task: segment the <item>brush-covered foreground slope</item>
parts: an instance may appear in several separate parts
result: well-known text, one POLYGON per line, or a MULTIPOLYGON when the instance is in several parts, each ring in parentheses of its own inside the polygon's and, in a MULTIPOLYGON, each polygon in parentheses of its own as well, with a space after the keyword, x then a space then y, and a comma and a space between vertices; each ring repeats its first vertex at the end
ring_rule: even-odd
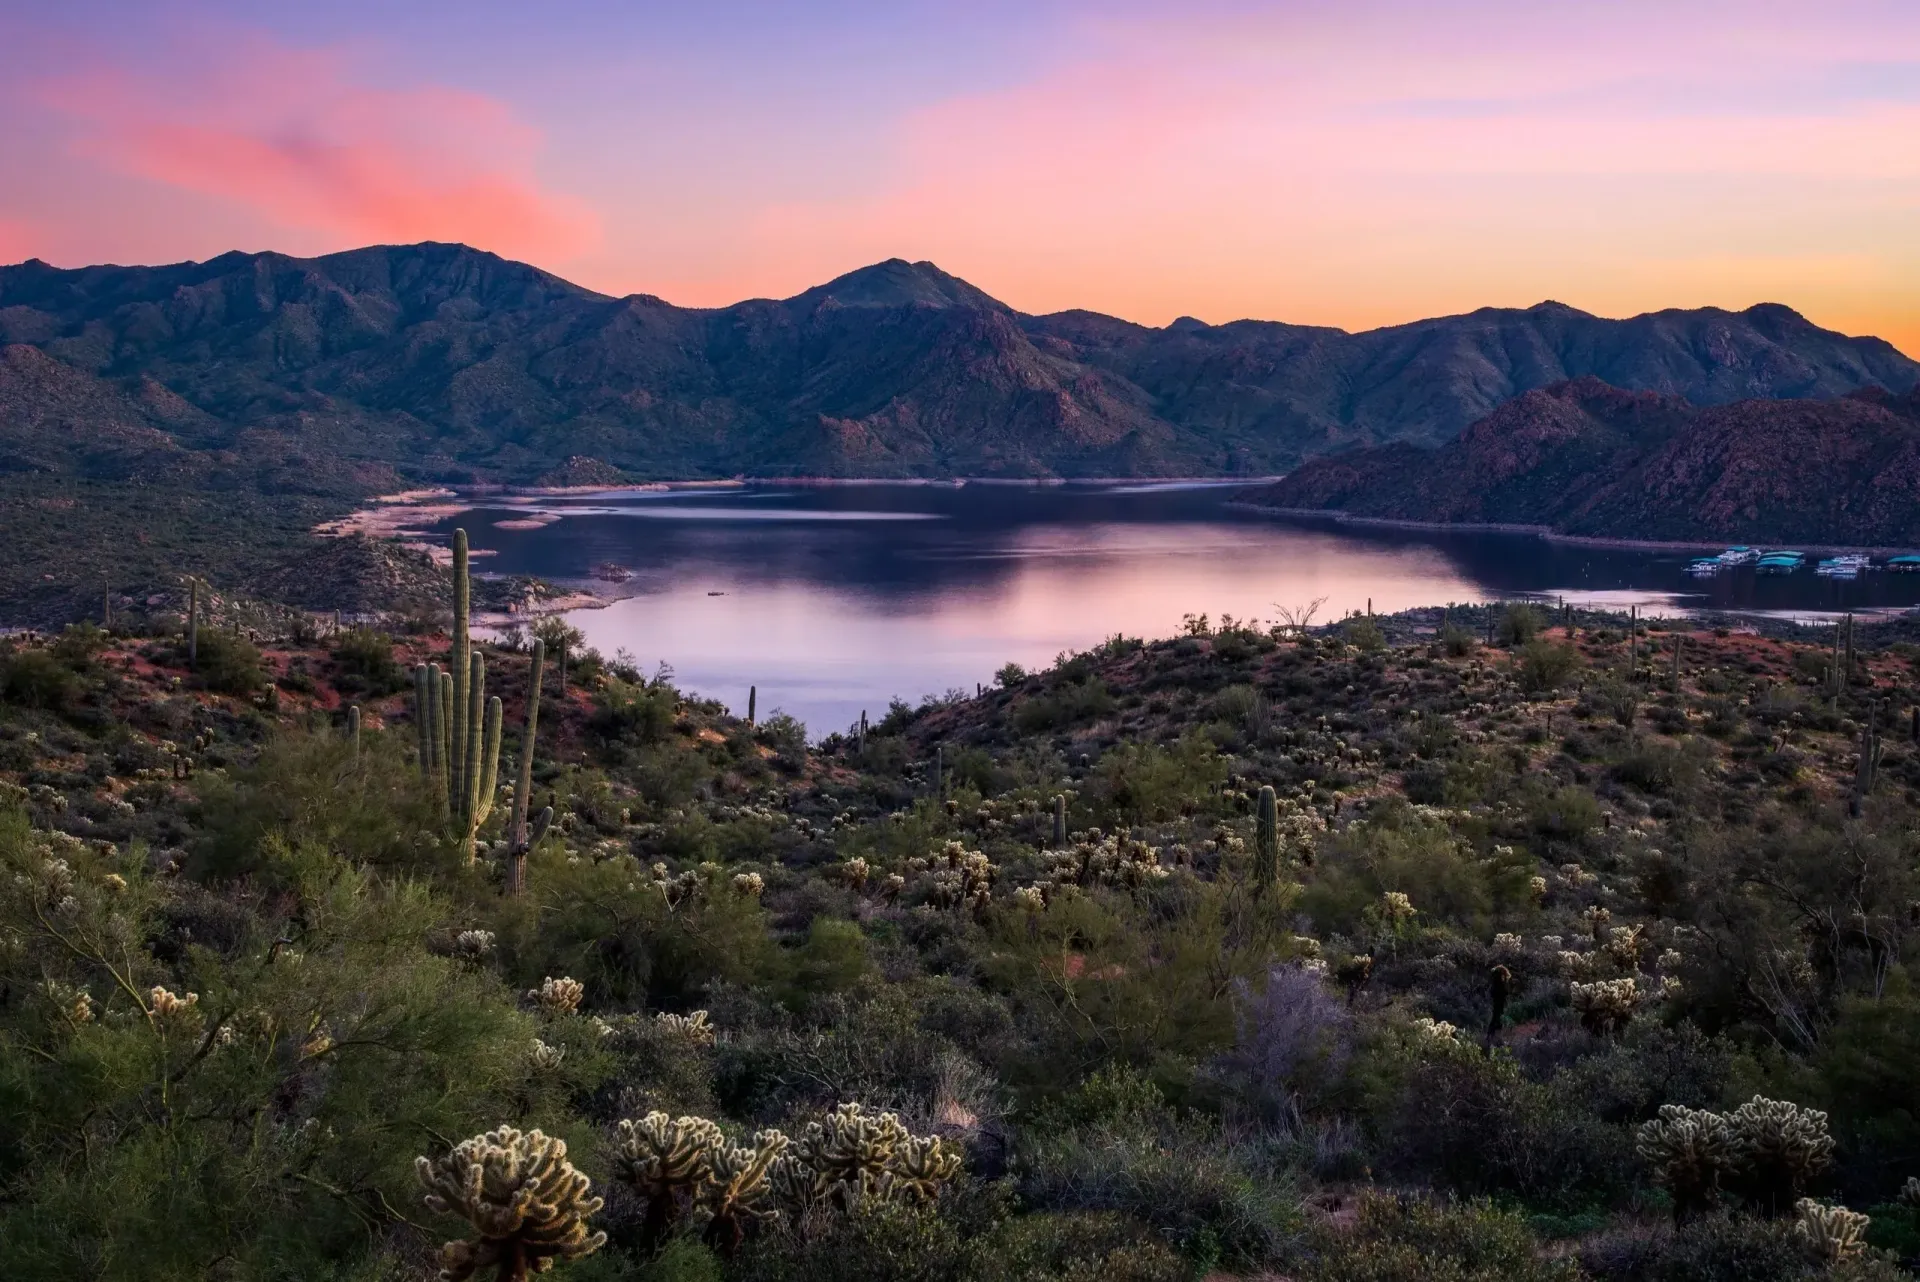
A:
POLYGON ((1278 482, 1249 493, 1249 501, 1282 509, 1338 512, 1357 517, 1439 523, 1520 524, 1584 536, 1678 540, 1719 539, 1906 547, 1920 541, 1920 391, 1897 397, 1877 390, 1826 401, 1746 401, 1701 409, 1678 397, 1622 391, 1593 378, 1523 393, 1436 450, 1397 444, 1313 461, 1278 482))
POLYGON ((235 252, 200 264, 58 270, 37 261, 0 270, 0 343, 26 346, 70 370, 69 386, 42 391, 16 373, 0 396, 19 469, 100 469, 94 446, 58 441, 60 408, 90 405, 103 421, 155 425, 188 449, 254 453, 253 432, 324 458, 398 468, 413 478, 535 480, 573 458, 591 458, 635 476, 790 475, 1136 475, 1274 471, 1344 444, 1445 440, 1514 394, 1585 374, 1710 405, 1750 397, 1831 397, 1872 383, 1904 390, 1920 379, 1920 367, 1883 342, 1824 331, 1785 307, 1664 312, 1613 322, 1550 303, 1522 311, 1491 309, 1364 333, 1251 321, 1211 327, 1188 319, 1157 330, 1082 311, 1026 317, 928 263, 885 261, 784 300, 753 300, 717 310, 680 309, 652 296, 604 297, 527 266, 453 244, 369 248, 312 259, 235 252))
MULTIPOLYGON (((1151 644, 1120 639, 1032 674, 1011 667, 980 697, 895 706, 861 741, 815 744, 777 714, 756 723, 574 646, 564 691, 549 666, 532 765, 534 801, 559 813, 530 857, 525 894, 504 892, 505 787, 470 864, 416 766, 407 665, 448 657, 445 635, 350 632, 319 642, 205 627, 194 667, 177 633, 0 643, 0 1249, 21 1282, 351 1277, 425 1282, 477 1237, 454 1198, 429 1205, 414 1164, 501 1126, 562 1137, 591 1194, 560 1208, 580 1222, 554 1278, 752 1282, 1177 1282, 1284 1277, 1300 1282, 1642 1282, 1717 1277, 1792 1282, 1897 1282, 1920 1254, 1920 1216, 1902 1190, 1919 1171, 1920 1007, 1913 976, 1920 758, 1904 714, 1920 697, 1913 647, 1784 642, 1576 614, 1572 634, 1516 608, 1487 648, 1435 612, 1345 625, 1302 637, 1237 624, 1151 644), (1813 1248, 1842 1205, 1867 1218, 1839 1268, 1813 1248), (756 1151, 791 1164, 729 1184, 756 1151), (1270 847, 1256 813, 1274 788, 1270 847)), ((511 728, 526 711, 528 654, 489 647, 485 669, 511 728)), ((510 733, 497 777, 519 776, 510 733)))

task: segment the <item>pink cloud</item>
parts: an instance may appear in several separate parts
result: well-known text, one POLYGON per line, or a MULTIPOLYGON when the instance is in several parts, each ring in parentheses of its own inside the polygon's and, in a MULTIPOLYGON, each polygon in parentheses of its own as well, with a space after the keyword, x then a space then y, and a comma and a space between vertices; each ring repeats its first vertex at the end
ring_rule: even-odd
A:
POLYGON ((532 170, 541 137, 494 98, 442 87, 378 88, 356 83, 339 51, 290 49, 258 38, 234 43, 235 57, 197 76, 154 79, 106 66, 38 84, 36 97, 78 123, 75 149, 112 169, 226 201, 284 227, 316 232, 348 243, 457 240, 520 258, 565 259, 598 244, 602 230, 596 213, 575 199, 543 189, 532 170))

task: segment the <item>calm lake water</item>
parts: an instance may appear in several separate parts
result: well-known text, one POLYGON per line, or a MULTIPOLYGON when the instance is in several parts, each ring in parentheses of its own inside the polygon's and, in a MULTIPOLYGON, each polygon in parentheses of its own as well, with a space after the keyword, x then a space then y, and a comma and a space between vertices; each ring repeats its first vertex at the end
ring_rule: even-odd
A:
POLYGON ((645 669, 666 661, 682 687, 744 711, 749 684, 758 684, 761 714, 780 708, 803 720, 816 737, 885 711, 889 699, 973 688, 1010 660, 1032 668, 1117 633, 1150 638, 1177 633, 1187 613, 1268 620, 1320 597, 1322 621, 1371 606, 1381 613, 1422 605, 1530 596, 1668 615, 1706 609, 1782 613, 1804 618, 1920 605, 1920 575, 1867 574, 1848 584, 1800 574, 1761 578, 1746 569, 1701 581, 1683 573, 1689 554, 1575 547, 1526 536, 1381 530, 1262 515, 1229 507, 1234 486, 1190 485, 967 486, 876 485, 622 492, 483 506, 435 528, 467 527, 475 547, 492 551, 476 570, 582 580, 609 562, 632 571, 631 598, 569 617, 604 654, 625 651, 645 669), (563 518, 539 530, 501 530, 494 523, 538 513, 563 518))

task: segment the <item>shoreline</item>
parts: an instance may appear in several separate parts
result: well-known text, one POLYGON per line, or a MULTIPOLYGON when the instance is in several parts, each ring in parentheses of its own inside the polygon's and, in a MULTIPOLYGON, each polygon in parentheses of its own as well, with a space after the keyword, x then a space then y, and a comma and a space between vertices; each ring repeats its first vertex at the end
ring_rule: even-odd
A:
MULTIPOLYGON (((1230 502, 1222 506, 1237 510, 1267 515, 1325 520, 1344 525, 1437 532, 1484 533, 1533 536, 1545 541, 1569 545, 1651 551, 1715 551, 1739 545, 1738 540, 1647 540, 1565 534, 1543 525, 1478 522, 1433 522, 1353 515, 1337 509, 1284 508, 1247 502, 1230 502)), ((1911 553, 1913 548, 1822 543, 1797 543, 1792 546, 1809 552, 1850 553, 1890 556, 1911 553)))

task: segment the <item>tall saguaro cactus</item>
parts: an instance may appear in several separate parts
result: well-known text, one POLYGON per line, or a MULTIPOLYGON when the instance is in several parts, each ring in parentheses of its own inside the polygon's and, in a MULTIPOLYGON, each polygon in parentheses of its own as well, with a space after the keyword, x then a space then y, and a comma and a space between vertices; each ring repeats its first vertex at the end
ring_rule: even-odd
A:
POLYGON ((447 671, 431 663, 416 669, 416 721, 421 736, 421 768, 443 800, 443 811, 465 843, 470 860, 474 855, 475 835, 490 813, 496 788, 503 715, 501 700, 486 696, 484 658, 472 646, 470 624, 471 596, 467 534, 462 528, 455 531, 453 547, 454 622, 447 671))
POLYGON ((199 582, 197 578, 189 578, 188 645, 189 669, 197 669, 197 652, 199 605, 199 582))
POLYGON ((1255 892, 1263 894, 1271 890, 1278 880, 1279 848, 1277 796, 1271 785, 1261 787, 1258 797, 1253 875, 1255 892))
MULTIPOLYGON (((509 895, 524 891, 526 859, 532 844, 539 838, 529 833, 528 816, 532 786, 532 765, 537 732, 545 652, 543 641, 536 639, 533 643, 525 722, 523 730, 510 830, 506 882, 509 895)), ((543 818, 550 819, 550 810, 543 813, 543 818)))

